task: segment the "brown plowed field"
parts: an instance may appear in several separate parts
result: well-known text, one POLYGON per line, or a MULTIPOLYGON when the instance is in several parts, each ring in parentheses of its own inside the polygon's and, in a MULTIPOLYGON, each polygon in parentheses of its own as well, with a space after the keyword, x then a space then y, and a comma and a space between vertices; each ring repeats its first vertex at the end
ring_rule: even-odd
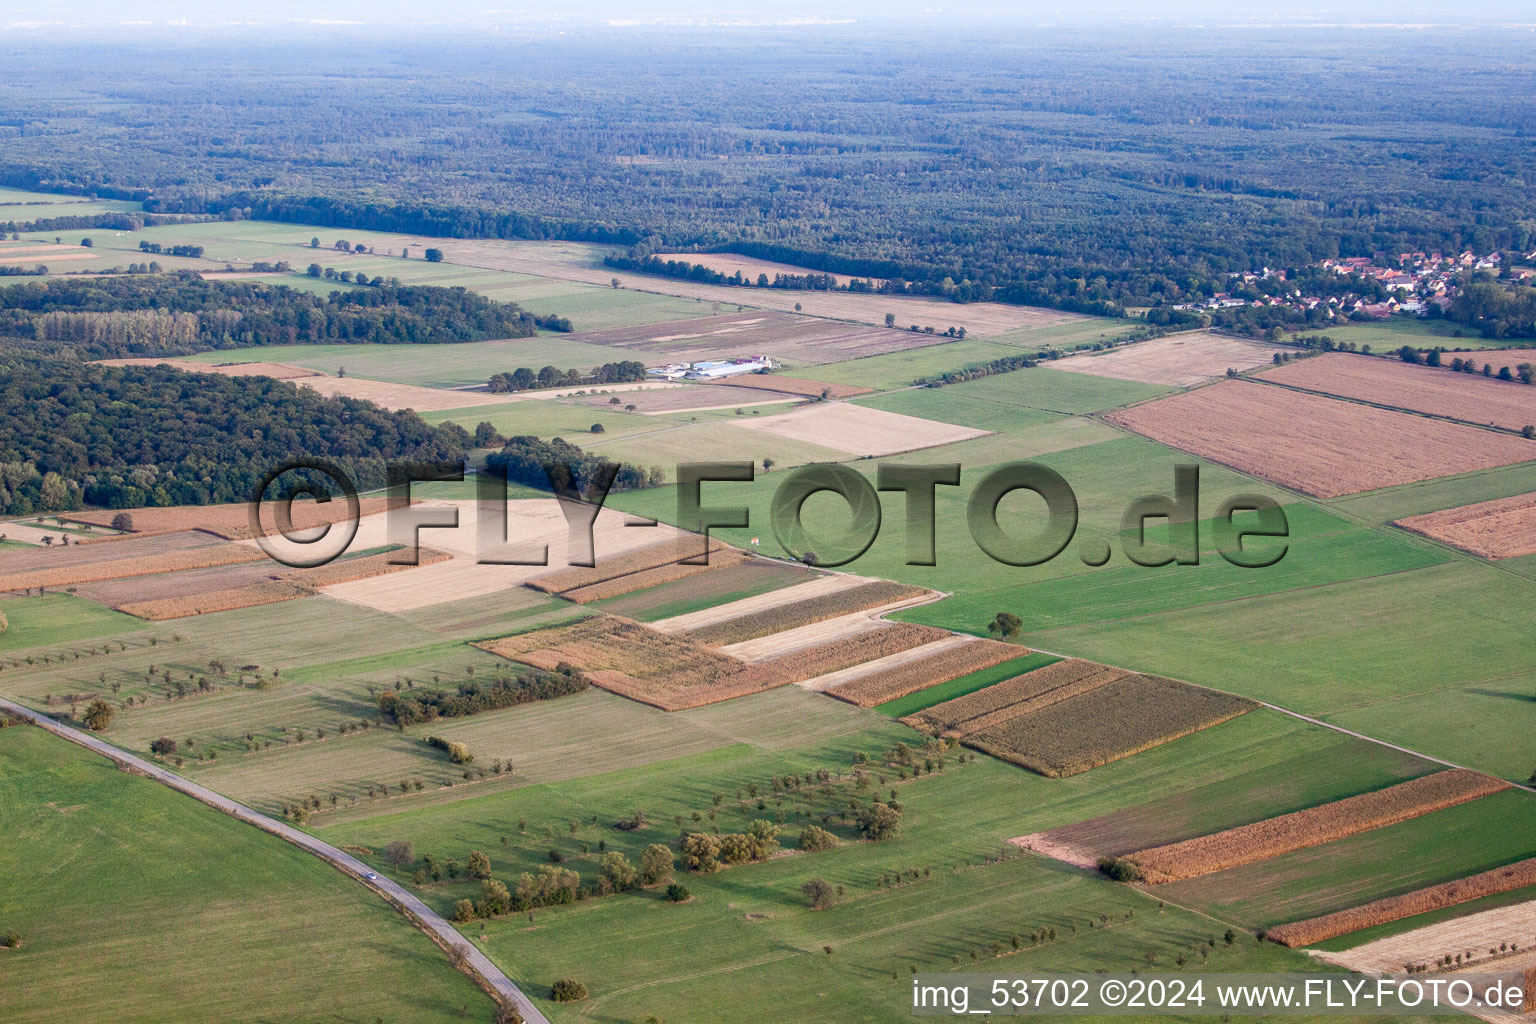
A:
POLYGON ((1158 677, 1138 674, 1127 676, 1029 714, 1021 715, 963 740, 966 745, 1051 778, 1074 775, 1225 722, 1256 707, 1251 701, 1158 677))
MULTIPOLYGON (((1293 362, 1262 373, 1263 379, 1319 393, 1360 400, 1480 424, 1517 430, 1536 421, 1536 387, 1438 368, 1408 364, 1396 359, 1344 353, 1330 353, 1293 362)), ((1496 369, 1502 364, 1495 358, 1488 360, 1496 369)))
POLYGON ((1022 705, 1038 708, 1052 701, 1088 691, 1129 675, 1126 670, 1077 659, 1065 659, 954 699, 930 707, 902 719, 904 723, 930 733, 963 736, 975 731, 970 724, 1022 705))
POLYGON ((541 668, 554 669, 563 661, 589 673, 594 684, 635 700, 667 710, 682 710, 768 689, 791 682, 772 666, 747 664, 676 635, 661 633, 613 616, 600 616, 573 624, 476 644, 489 652, 541 668))
POLYGON ((301 585, 289 582, 269 581, 242 587, 207 591, 197 594, 130 602, 119 606, 119 610, 143 619, 157 621, 230 610, 289 600, 311 595, 313 591, 301 585))
POLYGON ((950 635, 947 631, 934 627, 903 623, 896 623, 800 649, 774 659, 758 662, 753 666, 776 672, 787 682, 799 682, 940 640, 950 635))
POLYGON ((693 641, 714 646, 728 646, 915 597, 925 593, 924 588, 886 581, 873 581, 853 588, 776 607, 760 613, 744 616, 695 630, 688 634, 693 641))
POLYGON ((1480 898, 1536 884, 1536 857, 1506 866, 1329 914, 1281 925, 1269 930, 1268 937, 1286 946, 1300 947, 1366 928, 1480 898))
MULTIPOLYGON (((556 572, 540 575, 528 581, 527 585, 535 589, 558 595, 628 575, 676 563, 686 558, 697 557, 705 552, 705 539, 691 534, 597 560, 593 567, 573 567, 556 572)), ((723 542, 713 539, 708 542, 709 562, 715 562, 715 553, 726 548, 723 542)))
POLYGON ((750 387, 738 387, 723 391, 703 384, 642 391, 617 396, 601 394, 581 396, 575 401, 600 409, 623 409, 633 403, 636 412, 647 415, 701 411, 769 404, 787 404, 796 401, 796 396, 777 393, 773 390, 750 387), (622 400, 617 406, 611 402, 611 397, 618 397, 622 400))
POLYGON ((732 567, 746 560, 746 553, 733 549, 725 549, 711 554, 707 565, 692 565, 674 562, 566 591, 561 596, 579 605, 627 594, 662 584, 732 567))
MULTIPOLYGON (((132 520, 131 534, 142 536, 193 531, 200 531, 230 540, 251 539, 254 535, 249 522, 248 505, 241 503, 206 506, 176 506, 63 513, 66 521, 89 523, 100 526, 109 526, 115 516, 126 510, 132 520)), ((344 500, 337 499, 326 503, 299 501, 292 505, 292 522, 297 531, 347 519, 348 507, 344 500)), ((366 497, 359 499, 360 515, 365 517, 385 511, 389 505, 386 498, 366 497)), ((262 520, 269 533, 276 530, 273 511, 265 509, 262 520)))
POLYGON ((1270 344, 1204 332, 1188 332, 1121 346, 1102 354, 1082 353, 1051 363, 1051 368, 1111 378, 1177 387, 1189 387, 1224 377, 1228 368, 1240 371, 1271 363, 1276 352, 1298 350, 1270 344))
POLYGON ((1318 497, 1332 497, 1536 459, 1536 442, 1510 435, 1241 380, 1225 380, 1216 384, 1109 414, 1108 420, 1165 444, 1318 497))
MULTIPOLYGON (((1402 970, 1404 964, 1434 964, 1444 956, 1473 951, 1475 957, 1487 958, 1486 950, 1511 942, 1526 950, 1536 949, 1536 899, 1439 922, 1360 945, 1345 951, 1324 954, 1323 959, 1363 972, 1395 973, 1402 970)), ((1471 969, 1504 970, 1504 963, 1494 966, 1471 969)))
POLYGON ((753 374, 732 379, 728 378, 712 382, 707 387, 727 387, 738 390, 749 389, 806 397, 820 397, 825 393, 827 397, 834 399, 847 398, 869 393, 872 389, 844 384, 832 384, 814 380, 774 374, 753 374))
POLYGON ((762 355, 794 365, 810 365, 835 362, 929 346, 954 340, 949 337, 759 310, 743 313, 572 334, 573 340, 632 350, 649 363, 684 362, 762 355))
POLYGON ((0 551, 0 574, 13 574, 28 571, 69 567, 136 557, 218 546, 221 539, 206 533, 191 530, 152 536, 117 535, 94 542, 48 547, 39 546, 30 550, 11 549, 0 551))
MULTIPOLYGON (((89 582, 267 560, 267 555, 256 548, 235 544, 216 544, 130 557, 0 574, 0 591, 20 590, 36 587, 59 587, 89 582)), ((91 550, 92 546, 86 546, 83 550, 91 550)))
POLYGON ((1417 778, 1378 790, 1180 842, 1130 853, 1127 857, 1142 868, 1144 879, 1152 885, 1198 876, 1278 856, 1417 817, 1507 789, 1508 782, 1468 770, 1456 769, 1417 778))
POLYGON ((827 691, 832 695, 862 707, 871 707, 1003 662, 1027 654, 1027 649, 995 641, 981 639, 962 643, 891 669, 875 673, 838 685, 827 691))
POLYGON ((1491 560, 1515 557, 1536 553, 1536 492, 1412 517, 1397 521, 1396 525, 1491 560))

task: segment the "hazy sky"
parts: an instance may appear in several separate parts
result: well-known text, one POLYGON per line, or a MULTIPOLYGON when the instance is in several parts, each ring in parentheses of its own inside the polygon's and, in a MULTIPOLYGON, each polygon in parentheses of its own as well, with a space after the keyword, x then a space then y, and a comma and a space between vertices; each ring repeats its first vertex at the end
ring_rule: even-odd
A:
POLYGON ((17 29, 75 24, 167 26, 182 21, 195 28, 246 24, 470 24, 508 28, 539 23, 784 23, 852 20, 863 24, 924 19, 935 24, 1000 20, 1080 22, 1099 20, 1165 20, 1222 23, 1283 20, 1345 24, 1376 23, 1445 25, 1473 18, 1536 24, 1530 0, 1460 0, 1452 6, 1427 0, 1353 0, 1344 4, 1299 0, 1289 5, 1235 4, 1228 0, 1074 0, 1027 0, 1011 3, 994 0, 785 0, 736 6, 721 0, 559 0, 253 0, 5 0, 0 5, 0 28, 17 29))

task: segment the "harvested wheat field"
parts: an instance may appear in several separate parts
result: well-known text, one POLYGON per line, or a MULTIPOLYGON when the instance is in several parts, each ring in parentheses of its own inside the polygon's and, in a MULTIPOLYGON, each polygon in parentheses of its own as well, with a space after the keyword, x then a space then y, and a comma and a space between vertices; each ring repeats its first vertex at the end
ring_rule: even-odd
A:
POLYGON ((1257 706, 1244 699, 1153 676, 1137 674, 1120 678, 1090 691, 1010 719, 964 739, 969 746, 1048 777, 1069 777, 1225 722, 1257 706))
MULTIPOLYGON (((592 567, 572 567, 556 572, 540 575, 528 580, 527 585, 537 590, 558 595, 637 573, 676 564, 684 559, 705 555, 706 543, 703 537, 682 533, 656 544, 597 559, 592 567)), ((722 542, 711 538, 707 543, 708 561, 714 563, 719 553, 730 549, 722 542)))
POLYGON ((1522 950, 1536 949, 1536 899, 1439 922, 1360 945, 1346 951, 1319 953, 1320 958, 1356 971, 1391 973, 1402 971, 1405 964, 1436 964, 1441 958, 1472 951, 1476 957, 1492 959, 1487 952, 1512 943, 1522 950))
POLYGON ((1125 857, 1141 867, 1144 879, 1153 885, 1195 877, 1278 856, 1417 817, 1507 789, 1508 782, 1461 768, 1409 780, 1389 787, 1173 844, 1132 852, 1125 857))
POLYGON ((992 666, 1028 653, 1024 648, 991 640, 957 636, 952 640, 939 641, 915 652, 916 656, 904 662, 885 663, 854 678, 842 678, 822 687, 833 696, 862 707, 872 707, 992 666))
MULTIPOLYGON (((387 612, 399 612, 502 591, 551 574, 551 567, 568 566, 572 558, 587 558, 585 551, 570 549, 570 528, 555 499, 530 499, 509 503, 507 529, 511 544, 520 545, 526 558, 534 559, 544 552, 544 565, 481 564, 478 558, 477 524, 478 508, 476 501, 415 501, 415 508, 456 509, 459 525, 450 529, 422 529, 419 543, 451 553, 453 559, 400 572, 324 587, 326 595, 387 612)), ((658 525, 638 529, 627 527, 631 517, 611 509, 602 509, 591 528, 595 555, 600 565, 635 548, 674 542, 683 535, 670 526, 658 525)), ((386 516, 378 515, 363 519, 350 550, 361 551, 387 543, 386 516)), ((690 550, 702 550, 702 540, 692 538, 696 546, 690 550)))
POLYGON ((224 364, 211 364, 192 360, 171 358, 121 358, 96 361, 98 365, 115 366, 144 366, 161 365, 191 373, 210 373, 232 377, 265 376, 277 379, 295 379, 320 376, 319 372, 311 369, 274 362, 243 362, 224 364))
POLYGON ((121 611, 146 620, 157 621, 230 610, 289 600, 311 595, 313 590, 294 583, 277 581, 267 581, 242 587, 207 591, 201 593, 124 603, 117 608, 121 611))
POLYGON ((420 412, 447 410, 523 400, 517 395, 492 393, 487 391, 442 389, 349 377, 311 376, 298 381, 301 386, 308 387, 327 397, 345 397, 370 401, 384 409, 393 410, 411 409, 420 412))
POLYGON ((534 631, 476 644, 488 652, 540 668, 554 670, 563 661, 585 672, 593 684, 625 697, 669 711, 683 710, 766 690, 792 681, 771 666, 747 664, 676 635, 660 633, 630 621, 611 616, 599 616, 570 625, 534 631))
POLYGON ((909 650, 918 649, 949 638, 951 634, 939 628, 905 623, 877 624, 876 628, 825 640, 764 661, 755 662, 754 666, 773 670, 790 682, 812 680, 873 661, 882 660, 909 650))
POLYGON ((1385 410, 1248 381, 1225 380, 1213 385, 1109 414, 1106 419, 1162 443, 1314 496, 1327 498, 1536 459, 1536 442, 1474 427, 1385 410))
POLYGON ((164 554, 179 551, 212 547, 220 544, 219 538, 200 532, 184 531, 179 533, 151 536, 117 535, 83 543, 48 547, 40 546, 27 550, 0 550, 0 574, 13 574, 38 570, 65 569, 94 563, 164 554))
MULTIPOLYGON (((231 540, 248 540, 255 536, 250 523, 249 506, 243 503, 205 506, 175 506, 62 513, 66 521, 108 527, 117 515, 126 513, 130 519, 129 534, 141 537, 196 531, 231 540)), ((341 498, 329 502, 297 501, 291 506, 292 524, 295 530, 307 530, 348 518, 348 503, 341 498)), ((359 499, 359 512, 362 517, 374 516, 388 509, 388 499, 365 496, 359 499)), ((276 533, 275 511, 264 511, 261 522, 268 533, 276 533)))
POLYGON ((1331 353, 1299 360, 1262 373, 1262 379, 1309 391, 1358 400, 1480 424, 1516 430, 1536 422, 1536 388, 1517 382, 1508 382, 1440 368, 1408 364, 1396 359, 1344 353, 1331 353))
POLYGON ((929 594, 925 588, 886 581, 867 581, 858 586, 778 605, 767 610, 691 630, 688 635, 694 641, 714 646, 734 645, 850 614, 907 602, 929 594))
POLYGON ((1491 560, 1515 557, 1536 553, 1536 493, 1529 493, 1397 520, 1395 525, 1491 560))
POLYGON ((1536 884, 1536 857, 1473 875, 1328 914, 1280 925, 1269 930, 1268 937, 1286 946, 1300 947, 1377 925, 1536 884))
MULTIPOLYGON (((267 556, 258 549, 238 544, 219 543, 204 546, 190 547, 72 564, 18 571, 0 572, 0 591, 23 590, 36 587, 59 587, 90 582, 266 560, 267 556)), ((88 553, 96 548, 93 544, 80 547, 88 553)), ((0 560, 0 568, 4 568, 10 560, 0 560)))
POLYGON ((796 366, 829 363, 935 345, 951 338, 775 312, 756 311, 573 334, 572 340, 631 350, 644 356, 647 362, 693 362, 761 354, 796 366))
POLYGON ((1117 379, 1176 387, 1190 387, 1224 377, 1228 369, 1243 371, 1272 362, 1275 353, 1300 351, 1295 348, 1224 336, 1202 331, 1177 334, 1121 346, 1104 353, 1081 353, 1050 363, 1051 368, 1117 379))
POLYGON ((839 574, 815 575, 803 582, 739 600, 652 622, 650 627, 670 632, 684 632, 703 628, 747 616, 860 587, 870 581, 860 577, 839 574))
POLYGON ((870 393, 872 389, 846 384, 832 384, 814 380, 787 376, 775 373, 746 375, 736 378, 727 378, 711 382, 705 386, 717 388, 729 388, 735 391, 746 390, 775 392, 780 394, 819 398, 841 399, 870 393))
POLYGON ((822 402, 774 416, 744 418, 736 422, 738 426, 820 445, 859 456, 879 456, 938 446, 985 435, 990 432, 842 402, 822 402))
POLYGON ((748 556, 737 549, 726 549, 711 554, 707 565, 693 565, 676 562, 648 569, 566 591, 561 596, 575 603, 583 604, 624 595, 666 583, 672 582, 735 566, 745 561, 748 556))
POLYGON ((51 247, 53 251, 29 255, 22 255, 7 253, 0 253, 0 264, 38 264, 45 265, 50 263, 101 259, 101 255, 85 249, 61 249, 57 247, 51 247))
POLYGON ((792 403, 798 400, 796 396, 782 394, 769 390, 750 387, 733 388, 727 391, 701 384, 679 386, 624 395, 618 405, 612 404, 610 395, 596 394, 580 396, 577 400, 583 404, 602 409, 627 409, 631 404, 635 412, 645 415, 696 412, 741 407, 792 403))
POLYGON ((932 734, 962 737, 978 730, 983 722, 995 721, 997 716, 1019 707, 1038 709, 1107 684, 1131 674, 1125 670, 1078 659, 1065 659, 928 708, 902 719, 905 724, 932 734))

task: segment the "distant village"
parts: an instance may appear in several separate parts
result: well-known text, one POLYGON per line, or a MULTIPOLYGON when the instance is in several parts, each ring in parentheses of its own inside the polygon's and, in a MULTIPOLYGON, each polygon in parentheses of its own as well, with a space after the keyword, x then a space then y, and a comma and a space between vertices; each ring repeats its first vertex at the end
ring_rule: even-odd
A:
POLYGON ((1240 307, 1281 307, 1307 313, 1320 310, 1325 317, 1344 319, 1384 319, 1398 313, 1425 317, 1445 314, 1456 297, 1460 275, 1481 269, 1497 275, 1510 266, 1509 277, 1519 280, 1536 279, 1536 266, 1512 266, 1512 262, 1536 265, 1536 251, 1516 256, 1496 251, 1482 256, 1467 250, 1451 257, 1438 252, 1403 252, 1394 258, 1387 254, 1324 260, 1312 267, 1346 278, 1353 276, 1376 282, 1386 294, 1383 298, 1373 289, 1369 296, 1351 292, 1325 296, 1305 294, 1301 287, 1275 289, 1273 284, 1287 282, 1286 271, 1265 268, 1261 271, 1229 274, 1232 290, 1217 293, 1208 299, 1175 306, 1181 310, 1219 310, 1240 307), (1246 285, 1258 285, 1266 294, 1234 295, 1246 285))

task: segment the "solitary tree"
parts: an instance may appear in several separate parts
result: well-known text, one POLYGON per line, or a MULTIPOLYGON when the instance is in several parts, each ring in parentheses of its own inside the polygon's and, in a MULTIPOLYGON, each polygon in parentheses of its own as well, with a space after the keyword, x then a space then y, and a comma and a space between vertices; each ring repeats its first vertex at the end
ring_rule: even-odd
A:
POLYGON ((114 708, 104 700, 97 698, 87 706, 83 720, 84 724, 91 730, 99 732, 105 730, 110 724, 114 715, 114 708))
POLYGON ((115 515, 111 521, 111 525, 114 530, 123 531, 131 531, 133 528, 133 520, 130 514, 126 512, 120 512, 115 515))
POLYGON ((1018 616, 1005 612, 998 612, 993 621, 988 624, 987 629, 990 634, 1006 639, 1017 636, 1021 632, 1022 621, 1018 616))
POLYGON ((658 843, 649 845, 642 853, 640 863, 640 874, 643 885, 654 886, 671 882, 674 877, 675 856, 668 846, 658 843))
POLYGON ((385 859, 397 868, 402 868, 415 861, 414 849, 410 841, 392 841, 385 848, 385 859))
POLYGON ((425 259, 429 262, 441 262, 443 259, 443 254, 441 250, 436 248, 426 248, 424 255, 425 259))
POLYGON ((809 905, 813 910, 821 910, 830 907, 834 900, 835 890, 831 884, 820 878, 814 878, 804 883, 801 888, 802 893, 806 898, 809 905))

